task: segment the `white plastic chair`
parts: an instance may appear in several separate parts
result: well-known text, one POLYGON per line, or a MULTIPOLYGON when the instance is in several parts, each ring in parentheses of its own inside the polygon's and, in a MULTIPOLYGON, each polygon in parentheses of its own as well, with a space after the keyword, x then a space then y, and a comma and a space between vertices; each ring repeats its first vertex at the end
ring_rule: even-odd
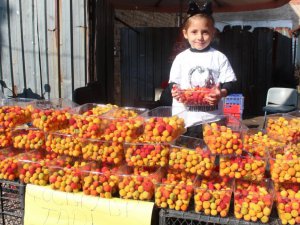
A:
POLYGON ((298 93, 296 89, 290 88, 277 87, 273 87, 268 90, 266 101, 266 106, 263 107, 264 115, 264 121, 263 128, 265 128, 266 119, 268 112, 269 114, 276 113, 285 113, 290 112, 297 109, 298 105, 298 93))

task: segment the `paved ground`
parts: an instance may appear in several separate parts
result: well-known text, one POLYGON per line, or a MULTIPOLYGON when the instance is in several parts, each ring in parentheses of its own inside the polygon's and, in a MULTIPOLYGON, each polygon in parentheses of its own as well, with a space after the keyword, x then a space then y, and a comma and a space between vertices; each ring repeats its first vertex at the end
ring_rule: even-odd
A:
POLYGON ((264 120, 264 116, 256 116, 258 117, 253 117, 242 120, 244 124, 250 128, 255 128, 262 129, 264 120))

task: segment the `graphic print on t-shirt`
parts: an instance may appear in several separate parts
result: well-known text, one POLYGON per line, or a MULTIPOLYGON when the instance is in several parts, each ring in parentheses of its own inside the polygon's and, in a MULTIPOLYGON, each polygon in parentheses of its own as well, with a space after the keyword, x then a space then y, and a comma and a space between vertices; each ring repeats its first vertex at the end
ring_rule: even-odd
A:
POLYGON ((207 68, 204 68, 200 66, 197 66, 191 69, 190 70, 188 74, 190 86, 193 87, 204 87, 211 88, 216 84, 215 79, 213 73, 213 71, 207 68))

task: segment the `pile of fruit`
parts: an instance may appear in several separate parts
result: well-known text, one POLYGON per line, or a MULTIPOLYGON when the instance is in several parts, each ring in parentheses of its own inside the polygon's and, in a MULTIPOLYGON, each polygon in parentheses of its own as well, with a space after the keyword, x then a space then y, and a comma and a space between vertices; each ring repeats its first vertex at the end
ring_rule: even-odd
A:
POLYGON ((57 108, 38 108, 32 102, 32 106, 0 106, 0 147, 9 147, 0 150, 0 179, 14 180, 18 179, 22 182, 38 185, 48 185, 55 190, 70 192, 83 192, 84 194, 104 198, 111 198, 117 196, 121 198, 155 202, 158 207, 182 211, 190 210, 200 214, 224 217, 228 216, 232 195, 234 196, 234 218, 255 222, 269 223, 274 198, 282 225, 300 223, 299 199, 300 167, 299 147, 300 119, 291 115, 269 116, 265 131, 245 129, 240 121, 223 116, 203 125, 203 140, 184 136, 185 128, 184 120, 170 110, 156 108, 157 113, 149 113, 142 109, 126 108, 110 105, 87 104, 71 110, 67 107, 57 108), (270 180, 266 172, 268 163, 270 167, 270 180), (272 187, 275 183, 276 196, 272 187))
POLYGON ((225 217, 228 215, 233 188, 234 180, 227 177, 222 177, 214 176, 210 178, 205 178, 201 179, 196 183, 195 188, 194 200, 195 202, 195 212, 204 212, 205 215, 208 215, 225 217))
POLYGON ((260 221, 263 223, 268 223, 270 219, 274 195, 274 188, 270 180, 266 179, 259 183, 253 183, 246 181, 236 181, 236 187, 234 193, 234 213, 236 218, 241 219, 241 218, 247 221, 251 221, 255 222, 260 221))

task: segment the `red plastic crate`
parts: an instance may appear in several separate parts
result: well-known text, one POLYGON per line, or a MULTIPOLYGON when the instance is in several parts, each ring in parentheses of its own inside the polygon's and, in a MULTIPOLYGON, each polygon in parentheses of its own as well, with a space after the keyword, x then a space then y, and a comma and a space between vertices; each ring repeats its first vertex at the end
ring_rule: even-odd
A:
POLYGON ((223 110, 224 112, 224 114, 241 114, 241 109, 240 105, 224 104, 223 110))

